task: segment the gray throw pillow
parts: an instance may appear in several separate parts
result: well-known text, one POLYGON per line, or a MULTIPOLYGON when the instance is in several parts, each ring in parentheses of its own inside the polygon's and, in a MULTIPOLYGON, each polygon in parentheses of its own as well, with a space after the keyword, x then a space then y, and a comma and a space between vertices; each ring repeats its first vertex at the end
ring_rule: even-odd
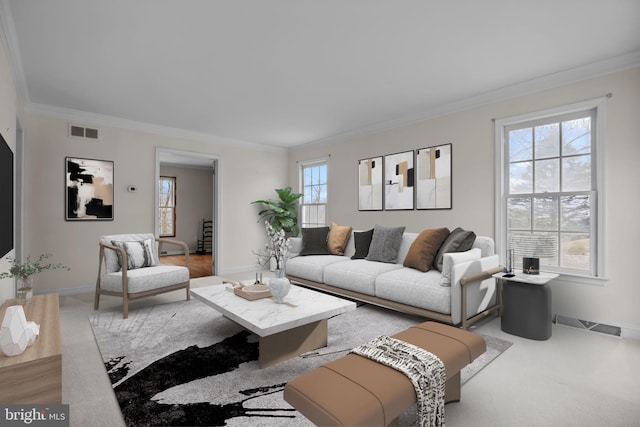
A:
POLYGON ((366 231, 353 233, 354 237, 355 252, 351 259, 365 259, 368 255, 371 242, 374 230, 371 229, 366 231))
POLYGON ((459 227, 451 232, 448 237, 441 246, 436 255, 433 265, 433 267, 439 271, 442 271, 443 265, 443 257, 445 253, 460 252, 466 251, 472 248, 476 238, 474 231, 466 231, 459 227))
POLYGON ((389 263, 396 263, 398 253, 402 239, 402 236, 406 227, 388 227, 377 225, 375 225, 372 239, 366 259, 370 261, 375 261, 389 263))
POLYGON ((329 227, 318 227, 314 228, 301 228, 302 236, 302 249, 299 255, 301 256, 310 255, 329 255, 330 253, 327 244, 327 240, 330 229, 329 227))
MULTIPOLYGON (((154 243, 152 239, 147 239, 142 241, 112 241, 112 244, 125 250, 127 259, 127 269, 133 269, 154 266, 155 262, 153 254, 153 250, 152 246, 154 243)), ((119 266, 123 266, 123 261, 120 252, 117 252, 119 266)))

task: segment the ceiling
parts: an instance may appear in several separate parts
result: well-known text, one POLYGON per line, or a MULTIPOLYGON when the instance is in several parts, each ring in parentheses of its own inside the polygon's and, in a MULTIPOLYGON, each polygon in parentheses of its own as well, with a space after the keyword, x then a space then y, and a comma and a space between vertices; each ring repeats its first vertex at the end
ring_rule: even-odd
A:
POLYGON ((343 138, 347 136, 419 120, 499 98, 640 64, 640 0, 544 0, 526 1, 500 0, 398 0, 266 0, 0 0, 4 36, 25 108, 189 134, 230 143, 253 143, 286 148, 343 138))

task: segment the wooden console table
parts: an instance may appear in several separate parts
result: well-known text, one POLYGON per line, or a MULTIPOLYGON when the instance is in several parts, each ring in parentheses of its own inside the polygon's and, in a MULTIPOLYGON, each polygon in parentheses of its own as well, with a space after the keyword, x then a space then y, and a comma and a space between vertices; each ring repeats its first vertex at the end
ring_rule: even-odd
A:
MULTIPOLYGON (((0 352, 0 404, 62 404, 62 349, 61 342, 58 293, 34 296, 30 303, 23 305, 27 321, 33 321, 40 325, 40 331, 38 339, 20 355, 8 357, 0 352)), ((16 301, 12 299, 6 301, 0 309, 0 324, 8 306, 16 305, 16 301)))

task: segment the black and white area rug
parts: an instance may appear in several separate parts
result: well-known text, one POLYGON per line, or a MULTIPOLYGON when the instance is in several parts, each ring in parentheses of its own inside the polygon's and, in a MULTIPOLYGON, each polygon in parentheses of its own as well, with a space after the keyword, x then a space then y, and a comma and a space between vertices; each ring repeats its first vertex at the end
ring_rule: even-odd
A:
MULTIPOLYGON (((128 319, 123 320, 121 312, 98 312, 90 316, 90 322, 127 426, 309 426, 314 425, 282 399, 283 386, 293 378, 344 355, 352 348, 381 335, 390 335, 425 320, 368 305, 359 306, 356 310, 331 318, 328 323, 329 346, 264 369, 258 367, 258 344, 256 338, 206 305, 196 300, 154 306, 131 311, 128 319)), ((512 343, 485 335, 488 351, 462 371, 462 384, 507 349, 512 343)), ((415 420, 415 407, 400 418, 401 425, 411 425, 415 420)))

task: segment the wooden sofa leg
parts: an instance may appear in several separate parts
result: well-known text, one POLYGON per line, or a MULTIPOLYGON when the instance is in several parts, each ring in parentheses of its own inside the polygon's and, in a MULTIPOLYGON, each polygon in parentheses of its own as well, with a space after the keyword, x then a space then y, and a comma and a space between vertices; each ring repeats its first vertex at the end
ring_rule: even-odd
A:
POLYGON ((459 402, 461 398, 461 375, 459 371, 457 374, 446 381, 445 398, 445 403, 455 402, 459 402))
POLYGON ((98 290, 96 290, 94 302, 94 310, 98 310, 99 308, 99 304, 100 294, 98 290))
POLYGON ((125 297, 123 297, 123 319, 127 319, 128 317, 128 300, 125 295, 125 297))

